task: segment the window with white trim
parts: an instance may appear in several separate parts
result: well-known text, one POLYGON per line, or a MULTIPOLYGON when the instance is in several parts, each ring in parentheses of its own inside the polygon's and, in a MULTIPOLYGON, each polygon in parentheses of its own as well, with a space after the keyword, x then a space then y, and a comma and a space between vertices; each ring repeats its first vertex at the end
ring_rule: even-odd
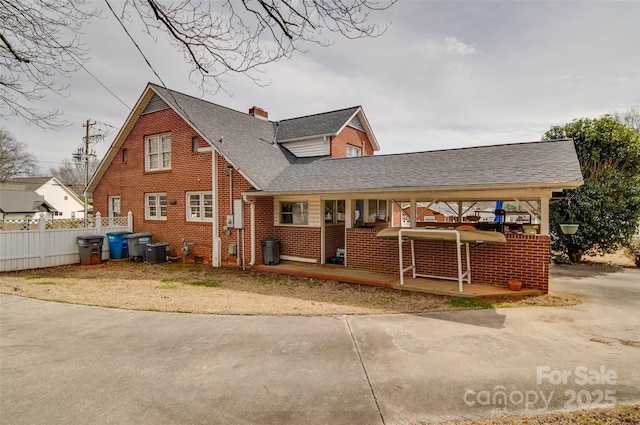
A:
POLYGON ((280 202, 280 224, 308 225, 308 202, 280 202))
POLYGON ((387 200, 380 200, 372 199, 368 201, 368 222, 383 221, 387 220, 388 215, 387 212, 387 200))
POLYGON ((167 197, 166 193, 149 193, 145 195, 145 219, 152 220, 167 220, 167 197))
POLYGON ((362 156, 362 148, 350 145, 347 145, 347 149, 346 156, 349 157, 358 157, 362 156))
POLYGON ((187 192, 186 197, 187 213, 186 221, 211 221, 213 218, 213 203, 212 192, 187 192))
POLYGON ((147 136, 145 139, 145 171, 152 171, 167 170, 171 169, 171 134, 169 133, 151 136, 147 136))
POLYGON ((117 217, 121 217, 121 197, 119 196, 108 196, 108 217, 113 218, 117 217))
POLYGON ((324 211, 325 223, 337 223, 345 221, 345 200, 324 200, 324 211))

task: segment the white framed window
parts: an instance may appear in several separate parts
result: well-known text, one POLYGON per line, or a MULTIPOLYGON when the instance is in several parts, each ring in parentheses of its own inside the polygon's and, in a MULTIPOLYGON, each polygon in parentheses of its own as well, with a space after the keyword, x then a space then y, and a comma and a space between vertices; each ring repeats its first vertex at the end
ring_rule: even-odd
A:
POLYGON ((186 203, 187 207, 186 216, 187 221, 212 221, 213 217, 213 201, 212 192, 187 192, 186 197, 186 203))
POLYGON ((145 171, 152 171, 167 170, 171 169, 171 133, 159 134, 161 135, 147 136, 145 139, 145 171))
POLYGON ((121 217, 121 200, 120 196, 109 196, 108 199, 108 217, 113 218, 121 217))
POLYGON ((280 224, 307 225, 308 223, 308 202, 280 202, 280 224))
POLYGON ((362 156, 362 148, 350 145, 347 145, 347 157, 358 157, 362 156))
POLYGON ((372 199, 368 201, 368 222, 374 222, 379 220, 384 222, 387 218, 387 200, 380 200, 372 199))
POLYGON ((166 193, 149 193, 145 195, 145 219, 152 220, 167 220, 167 197, 166 193))
POLYGON ((345 200, 324 200, 324 217, 325 223, 339 223, 345 221, 345 200))

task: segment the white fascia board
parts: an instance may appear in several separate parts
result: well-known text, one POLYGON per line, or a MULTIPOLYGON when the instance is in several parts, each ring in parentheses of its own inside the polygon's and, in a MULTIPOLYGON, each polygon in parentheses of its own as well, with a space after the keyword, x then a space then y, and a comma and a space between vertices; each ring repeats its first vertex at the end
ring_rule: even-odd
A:
POLYGON ((311 139, 315 139, 331 137, 335 136, 339 133, 327 133, 325 134, 321 134, 311 135, 300 137, 278 141, 277 143, 280 144, 285 144, 290 142, 301 141, 311 139))
POLYGON ((343 125, 338 131, 336 135, 340 133, 353 119, 357 115, 360 119, 360 120, 364 127, 366 133, 372 145, 374 151, 379 151, 380 147, 368 121, 361 106, 358 107, 358 108, 352 115, 343 125))
POLYGON ((120 147, 137 121, 140 116, 142 111, 155 92, 148 82, 147 86, 131 111, 108 150, 98 168, 89 181, 86 192, 91 194, 97 183, 102 177, 106 170, 113 160, 120 147))
POLYGON ((55 177, 51 177, 53 178, 49 181, 54 180, 58 183, 53 183, 56 185, 60 187, 70 196, 79 203, 83 205, 85 204, 80 200, 80 199, 75 193, 75 192, 70 189, 58 179, 55 177))

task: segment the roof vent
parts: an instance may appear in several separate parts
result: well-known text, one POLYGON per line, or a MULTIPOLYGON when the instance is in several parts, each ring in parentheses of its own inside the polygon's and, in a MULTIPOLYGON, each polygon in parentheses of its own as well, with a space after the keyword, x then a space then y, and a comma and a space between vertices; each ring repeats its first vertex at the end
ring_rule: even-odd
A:
POLYGON ((249 114, 255 117, 260 118, 266 120, 268 120, 268 112, 259 107, 255 106, 252 106, 249 110, 249 114))

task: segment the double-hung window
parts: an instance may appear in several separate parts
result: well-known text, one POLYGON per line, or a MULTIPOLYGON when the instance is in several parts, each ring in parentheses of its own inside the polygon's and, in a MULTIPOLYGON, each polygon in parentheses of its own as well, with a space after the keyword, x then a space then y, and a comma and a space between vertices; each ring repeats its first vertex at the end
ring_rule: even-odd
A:
POLYGON ((149 193, 145 195, 145 219, 152 220, 167 220, 167 197, 166 193, 149 193))
POLYGON ((324 200, 325 218, 325 223, 337 223, 345 221, 345 200, 324 200))
POLYGON ((280 202, 280 224, 308 225, 308 202, 280 202))
POLYGON ((213 203, 212 192, 187 192, 187 221, 211 221, 213 218, 213 203))
POLYGON ((362 148, 350 145, 347 145, 347 151, 346 153, 347 157, 358 157, 362 156, 362 148))
POLYGON ((119 196, 108 196, 108 217, 112 218, 116 218, 121 216, 121 197, 119 196))
POLYGON ((383 221, 387 219, 387 200, 378 200, 372 199, 368 201, 368 222, 383 221))
POLYGON ((145 171, 154 171, 167 170, 171 169, 171 134, 169 133, 145 137, 145 171))

